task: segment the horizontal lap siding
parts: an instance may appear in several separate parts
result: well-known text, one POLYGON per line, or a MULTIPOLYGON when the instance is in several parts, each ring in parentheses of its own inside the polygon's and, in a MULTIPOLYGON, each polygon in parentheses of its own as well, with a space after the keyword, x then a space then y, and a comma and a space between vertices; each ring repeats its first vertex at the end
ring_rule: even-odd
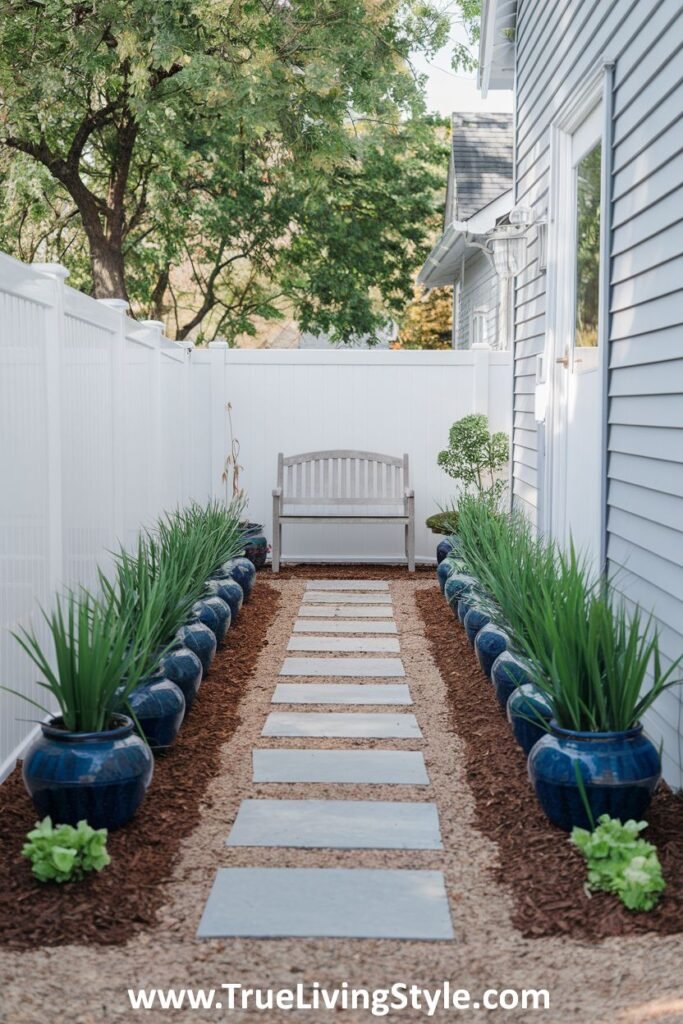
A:
MULTIPOLYGON (((545 214, 548 202, 551 121, 602 56, 616 60, 614 96, 610 324, 608 552, 609 566, 625 596, 656 612, 665 657, 676 658, 683 650, 683 59, 683 12, 679 0, 660 0, 647 4, 630 0, 562 0, 550 5, 538 0, 520 0, 517 25, 516 202, 533 206, 539 216, 545 214)), ((534 248, 529 244, 529 267, 516 280, 515 323, 514 484, 516 505, 533 513, 537 505, 536 445, 533 412, 535 356, 543 351, 545 319, 545 276, 537 273, 534 248)), ((664 742, 665 775, 675 784, 681 784, 683 760, 681 691, 676 688, 665 694, 647 721, 651 734, 664 742)))

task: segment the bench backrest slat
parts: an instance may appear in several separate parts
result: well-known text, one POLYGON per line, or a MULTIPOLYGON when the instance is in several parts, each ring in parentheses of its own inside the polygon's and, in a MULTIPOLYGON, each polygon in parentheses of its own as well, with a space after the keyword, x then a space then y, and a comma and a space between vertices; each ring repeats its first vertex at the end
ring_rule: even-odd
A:
POLYGON ((278 487, 282 489, 283 504, 316 505, 397 505, 402 503, 405 489, 410 486, 408 456, 396 457, 379 453, 354 450, 332 450, 296 454, 285 457, 281 452, 278 457, 278 487))

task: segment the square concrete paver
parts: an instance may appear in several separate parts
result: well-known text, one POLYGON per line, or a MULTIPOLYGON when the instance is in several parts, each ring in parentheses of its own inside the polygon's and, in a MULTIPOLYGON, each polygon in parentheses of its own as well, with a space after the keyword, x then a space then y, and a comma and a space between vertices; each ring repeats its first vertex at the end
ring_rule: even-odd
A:
POLYGON ((400 645, 398 639, 389 637, 341 637, 327 636, 305 637, 293 637, 288 641, 288 651, 305 652, 336 653, 400 653, 400 645))
POLYGON ((277 684, 271 703, 300 704, 399 705, 409 705, 413 703, 408 686, 403 684, 326 684, 306 683, 300 684, 277 684))
POLYGON ((443 876, 439 871, 327 868, 225 868, 218 871, 198 929, 199 938, 246 937, 376 938, 414 940, 453 940, 453 933, 443 876))
POLYGON ((285 657, 279 676, 352 677, 374 678, 391 677, 405 677, 405 671, 401 658, 357 658, 340 656, 331 658, 313 657, 285 657))
POLYGON ((305 603, 301 606, 299 614, 303 616, 335 618, 393 618, 393 610, 391 606, 375 605, 316 605, 305 603))
POLYGON ((320 621, 300 618, 295 621, 293 629, 294 633, 360 633, 367 634, 371 633, 382 634, 396 634, 398 630, 395 622, 358 620, 320 621))
POLYGON ((389 591, 389 585, 387 581, 377 580, 362 580, 342 579, 338 580, 328 579, 322 580, 311 580, 306 583, 306 590, 353 591, 389 591))
POLYGON ((392 605, 392 600, 390 594, 378 593, 325 592, 310 591, 303 594, 303 601, 306 603, 333 604, 371 604, 392 605))
POLYGON ((379 738, 422 739, 422 734, 415 716, 410 713, 366 712, 272 712, 268 715, 261 736, 280 737, 353 738, 379 738))
POLYGON ((357 784, 428 785, 429 781, 423 754, 416 751, 382 750, 259 749, 254 749, 253 754, 253 782, 258 783, 324 783, 357 784))
POLYGON ((227 846, 357 849, 417 849, 437 850, 442 848, 437 809, 433 803, 343 800, 313 800, 258 799, 242 801, 236 819, 226 842, 227 846))

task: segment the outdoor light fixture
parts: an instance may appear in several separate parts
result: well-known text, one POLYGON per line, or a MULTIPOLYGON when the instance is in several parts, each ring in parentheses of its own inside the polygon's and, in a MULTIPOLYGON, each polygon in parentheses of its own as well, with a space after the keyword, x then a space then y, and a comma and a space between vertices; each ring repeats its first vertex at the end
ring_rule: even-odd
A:
POLYGON ((506 279, 516 276, 524 267, 527 247, 526 228, 521 231, 511 228, 505 231, 499 231, 491 235, 487 241, 486 250, 490 254, 495 271, 499 277, 506 279))
POLYGON ((467 244, 482 249, 488 257, 496 273, 500 278, 509 279, 521 272, 525 264, 527 240, 526 239, 527 225, 504 224, 498 226, 496 230, 485 236, 485 241, 481 242, 471 237, 467 239, 467 244))

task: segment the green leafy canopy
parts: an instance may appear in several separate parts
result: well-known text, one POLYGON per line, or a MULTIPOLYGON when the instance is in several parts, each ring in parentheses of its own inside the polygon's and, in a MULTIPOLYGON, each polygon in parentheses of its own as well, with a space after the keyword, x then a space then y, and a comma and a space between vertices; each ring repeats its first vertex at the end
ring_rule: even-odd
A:
POLYGON ((137 314, 164 319, 177 337, 204 338, 252 330, 255 317, 276 318, 292 310, 305 329, 324 330, 347 342, 364 333, 372 334, 410 298, 413 271, 425 257, 441 189, 446 151, 424 110, 420 76, 411 72, 410 53, 434 51, 446 41, 448 20, 436 4, 413 0, 103 0, 0 0, 0 195, 4 209, 0 246, 23 259, 60 260, 71 269, 71 283, 100 297, 129 297, 137 314))

